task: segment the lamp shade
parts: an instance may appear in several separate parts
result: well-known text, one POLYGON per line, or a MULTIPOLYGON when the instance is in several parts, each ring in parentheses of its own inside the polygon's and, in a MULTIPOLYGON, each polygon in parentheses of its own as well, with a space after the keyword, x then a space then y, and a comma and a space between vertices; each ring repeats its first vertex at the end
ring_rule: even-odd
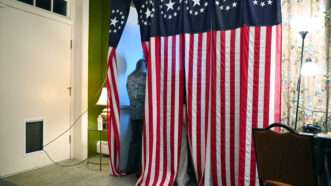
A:
POLYGON ((108 105, 107 104, 107 88, 104 87, 104 89, 103 87, 101 93, 97 102, 97 105, 104 106, 108 105))
POLYGON ((299 32, 302 31, 314 32, 320 29, 322 24, 320 20, 315 17, 309 16, 296 16, 292 18, 290 22, 292 28, 297 31, 299 32))
POLYGON ((301 74, 304 76, 309 76, 307 77, 322 75, 323 73, 320 67, 309 58, 308 58, 303 65, 301 70, 301 74))

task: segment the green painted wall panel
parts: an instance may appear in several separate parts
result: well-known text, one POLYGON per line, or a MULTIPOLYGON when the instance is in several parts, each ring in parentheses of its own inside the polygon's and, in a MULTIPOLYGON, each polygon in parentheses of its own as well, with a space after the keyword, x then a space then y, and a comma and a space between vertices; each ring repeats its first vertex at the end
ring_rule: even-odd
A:
MULTIPOLYGON (((99 138, 98 134, 95 130, 97 129, 97 117, 103 108, 96 105, 97 100, 101 91, 101 88, 104 86, 107 66, 108 40, 108 28, 109 6, 109 0, 90 0, 89 21, 89 52, 88 73, 88 130, 88 156, 90 157, 96 155, 96 143, 99 138)), ((106 139, 106 135, 103 135, 103 138, 106 139)))

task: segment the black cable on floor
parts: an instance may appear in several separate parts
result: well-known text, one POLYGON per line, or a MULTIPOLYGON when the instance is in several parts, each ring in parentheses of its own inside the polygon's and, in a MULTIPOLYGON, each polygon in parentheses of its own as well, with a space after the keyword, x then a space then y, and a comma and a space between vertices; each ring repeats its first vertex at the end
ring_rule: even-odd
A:
POLYGON ((72 167, 77 166, 87 161, 88 159, 88 158, 83 160, 76 163, 70 164, 66 164, 60 163, 51 158, 51 157, 47 151, 45 150, 43 150, 43 151, 51 162, 55 165, 61 167, 72 167))

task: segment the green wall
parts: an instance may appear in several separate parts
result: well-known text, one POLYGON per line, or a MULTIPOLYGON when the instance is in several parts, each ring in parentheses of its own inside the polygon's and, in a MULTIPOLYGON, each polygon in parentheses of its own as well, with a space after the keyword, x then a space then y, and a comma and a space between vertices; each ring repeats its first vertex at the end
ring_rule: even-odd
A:
MULTIPOLYGON (((88 80, 88 142, 88 156, 90 157, 96 155, 96 143, 99 138, 97 130, 97 117, 103 108, 96 105, 97 100, 101 91, 101 89, 105 84, 106 69, 107 65, 108 41, 108 28, 109 6, 109 0, 90 0, 89 21, 89 45, 88 80)), ((106 133, 103 133, 103 139, 106 139, 106 133)))

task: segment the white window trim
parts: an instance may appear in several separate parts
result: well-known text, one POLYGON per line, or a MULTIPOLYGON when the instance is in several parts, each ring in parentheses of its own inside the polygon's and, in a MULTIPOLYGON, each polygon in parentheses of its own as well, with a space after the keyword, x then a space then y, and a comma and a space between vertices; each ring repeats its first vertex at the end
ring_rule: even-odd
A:
POLYGON ((13 0, 0 0, 0 8, 13 8, 19 10, 36 15, 42 17, 50 19, 63 23, 67 24, 72 25, 71 10, 71 5, 70 1, 67 1, 67 12, 68 16, 65 16, 59 15, 50 11, 46 10, 43 9, 35 6, 36 2, 36 0, 33 1, 33 6, 29 4, 24 3, 19 1, 13 0))

